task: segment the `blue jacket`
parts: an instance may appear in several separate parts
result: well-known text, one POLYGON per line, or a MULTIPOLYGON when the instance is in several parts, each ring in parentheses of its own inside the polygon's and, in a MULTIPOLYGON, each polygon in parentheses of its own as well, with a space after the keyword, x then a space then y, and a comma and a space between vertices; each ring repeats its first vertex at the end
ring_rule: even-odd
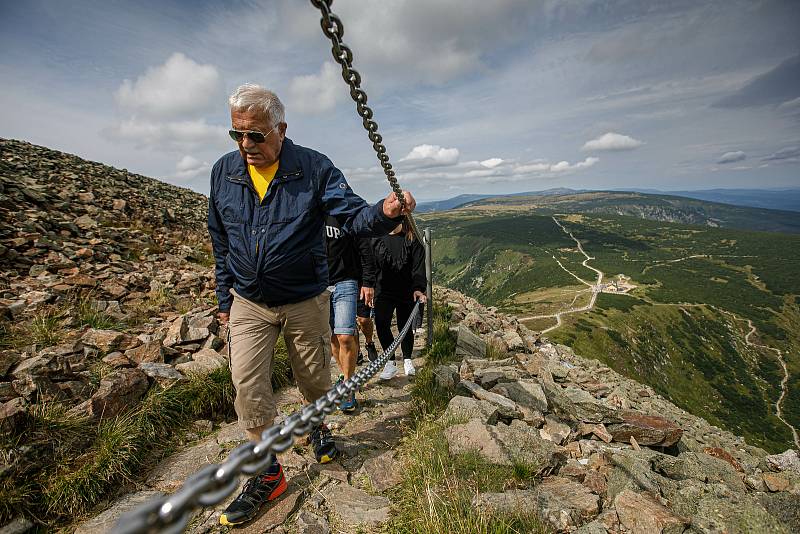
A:
POLYGON ((340 170, 323 154, 295 144, 287 137, 283 143, 279 159, 279 169, 261 202, 247 171, 247 165, 238 151, 230 152, 218 160, 212 168, 208 216, 208 227, 212 242, 216 266, 217 297, 220 311, 228 311, 232 303, 231 286, 241 296, 251 301, 274 306, 298 302, 318 295, 328 287, 328 267, 323 229, 326 213, 345 219, 348 233, 365 237, 384 235, 397 225, 401 219, 390 219, 383 214, 383 201, 371 206, 353 192, 340 170))

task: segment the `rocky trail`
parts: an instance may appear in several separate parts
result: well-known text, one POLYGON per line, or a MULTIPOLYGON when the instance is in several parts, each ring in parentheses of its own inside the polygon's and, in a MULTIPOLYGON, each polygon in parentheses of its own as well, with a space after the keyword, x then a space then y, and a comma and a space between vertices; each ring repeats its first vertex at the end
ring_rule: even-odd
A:
MULTIPOLYGON (((550 531, 589 534, 711 533, 724 532, 788 533, 800 530, 800 457, 794 449, 774 456, 674 406, 650 388, 623 377, 599 362, 578 357, 567 347, 546 342, 517 321, 456 292, 439 287, 436 299, 453 310, 453 327, 456 337, 455 362, 438 365, 433 371, 435 382, 453 397, 439 419, 450 455, 478 454, 488 466, 522 466, 529 475, 523 482, 509 480, 502 492, 476 492, 472 506, 481 514, 534 513, 550 531)), ((403 436, 411 429, 413 404, 410 379, 401 375, 388 382, 373 381, 361 392, 362 408, 354 416, 335 413, 326 418, 343 455, 327 465, 316 464, 310 447, 301 441, 280 457, 290 483, 286 493, 252 522, 231 531, 288 533, 380 532, 394 520, 393 496, 408 463, 417 461, 397 452, 403 436)), ((218 462, 245 438, 235 422, 216 426, 210 421, 196 421, 192 429, 203 436, 172 454, 76 530, 80 534, 106 533, 120 515, 157 494, 175 491, 189 475, 205 465, 218 462)), ((218 524, 219 515, 233 496, 219 505, 194 513, 187 533, 228 532, 218 524)), ((300 407, 301 399, 295 387, 286 387, 277 395, 282 418, 300 407)), ((415 340, 419 351, 423 337, 415 340)))
MULTIPOLYGON (((318 464, 305 438, 299 438, 293 448, 279 456, 289 483, 287 491, 253 521, 240 527, 227 528, 219 525, 219 515, 239 492, 246 479, 242 479, 239 490, 217 506, 196 512, 185 532, 197 534, 223 531, 240 532, 244 534, 293 532, 310 534, 362 532, 372 532, 389 518, 391 489, 401 481, 400 466, 394 451, 408 423, 412 405, 410 391, 412 379, 400 373, 390 381, 380 381, 376 376, 358 395, 360 406, 357 412, 351 415, 336 412, 326 417, 326 423, 332 431, 341 452, 340 458, 328 464, 318 464)), ((156 495, 174 492, 189 475, 208 464, 221 462, 230 450, 245 442, 245 435, 236 422, 224 423, 213 428, 211 421, 197 421, 194 428, 206 428, 205 436, 161 461, 145 479, 136 483, 136 487, 115 500, 107 509, 77 527, 76 534, 98 534, 107 532, 121 515, 156 495)), ((302 397, 294 385, 277 392, 278 422, 302 406, 302 397)), ((424 335, 415 338, 415 354, 424 346, 424 335)), ((332 381, 338 377, 338 368, 332 363, 332 381)), ((419 367, 424 361, 416 358, 415 362, 419 367)))

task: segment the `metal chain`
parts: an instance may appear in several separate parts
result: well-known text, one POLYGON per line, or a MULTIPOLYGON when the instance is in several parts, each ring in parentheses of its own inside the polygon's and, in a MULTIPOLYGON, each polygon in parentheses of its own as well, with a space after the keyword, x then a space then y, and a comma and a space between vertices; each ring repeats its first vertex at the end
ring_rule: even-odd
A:
MULTIPOLYGON (((362 118, 362 122, 389 183, 401 205, 401 209, 405 209, 406 201, 397 179, 382 137, 378 132, 378 124, 373 118, 374 112, 367 104, 367 94, 361 87, 361 74, 353 68, 353 54, 351 49, 342 42, 344 31, 343 24, 340 18, 330 11, 333 0, 310 0, 313 6, 320 10, 322 16, 321 21, 322 32, 332 41, 332 58, 342 67, 342 77, 350 89, 350 95, 355 103, 358 115, 362 118)), ((413 218, 409 212, 406 217, 416 238, 421 239, 413 218)))
POLYGON ((198 508, 212 506, 220 502, 235 491, 238 487, 240 474, 254 475, 260 473, 273 462, 273 455, 286 451, 293 445, 294 439, 308 434, 342 403, 344 399, 364 385, 385 365, 409 330, 419 311, 419 302, 416 302, 406 323, 392 343, 379 358, 362 368, 349 379, 336 385, 320 398, 288 416, 284 421, 265 430, 259 442, 248 442, 232 450, 226 460, 219 464, 211 464, 192 474, 176 492, 169 496, 158 497, 122 516, 113 529, 113 534, 178 533, 183 531, 191 517, 191 512, 198 508))

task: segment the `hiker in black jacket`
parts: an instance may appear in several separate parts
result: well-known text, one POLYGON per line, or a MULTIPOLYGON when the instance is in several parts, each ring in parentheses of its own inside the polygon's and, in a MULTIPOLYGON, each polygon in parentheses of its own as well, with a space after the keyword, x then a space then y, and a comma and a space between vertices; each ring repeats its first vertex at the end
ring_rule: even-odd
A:
MULTIPOLYGON (((416 300, 426 302, 425 291, 427 282, 424 264, 425 254, 422 244, 412 231, 409 224, 405 221, 397 226, 389 235, 372 240, 377 270, 377 281, 374 305, 376 331, 384 352, 394 339, 391 329, 392 317, 396 313, 398 330, 407 322, 416 300)), ((404 360, 404 369, 407 376, 415 375, 415 369, 411 359, 414 339, 410 330, 401 341, 401 348, 404 360)), ((392 359, 387 362, 380 376, 381 380, 388 380, 394 377, 398 371, 393 354, 392 359)))
MULTIPOLYGON (((362 298, 368 306, 372 305, 375 283, 375 267, 370 240, 360 239, 344 232, 341 222, 335 217, 328 215, 325 222, 325 230, 329 277, 329 288, 332 292, 330 302, 330 319, 332 352, 341 372, 339 380, 347 380, 354 374, 359 350, 357 336, 356 310, 358 298, 362 298)), ((354 413, 359 406, 354 391, 349 398, 342 402, 340 409, 346 413, 354 413)))

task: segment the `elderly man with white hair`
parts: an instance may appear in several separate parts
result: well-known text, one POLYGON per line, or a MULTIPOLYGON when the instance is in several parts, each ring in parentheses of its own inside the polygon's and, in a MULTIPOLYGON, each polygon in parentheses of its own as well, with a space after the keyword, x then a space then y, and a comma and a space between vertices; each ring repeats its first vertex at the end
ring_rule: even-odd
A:
MULTIPOLYGON (((293 143, 287 136, 283 105, 274 93, 257 85, 247 84, 238 87, 229 98, 232 129, 228 132, 238 147, 218 160, 212 169, 208 221, 215 259, 220 322, 229 324, 232 378, 236 390, 235 411, 250 440, 258 440, 262 431, 273 423, 276 413, 270 379, 274 346, 281 331, 284 335, 294 378, 306 402, 313 402, 331 388, 328 271, 323 229, 327 214, 344 221, 344 231, 361 237, 386 235, 416 206, 412 194, 405 192, 405 210, 394 193, 372 206, 353 192, 343 175, 324 154, 293 143)), ((243 490, 221 515, 220 522, 227 525, 240 524, 252 519, 264 503, 284 493, 287 484, 277 457, 269 468, 247 481, 243 490)), ((321 423, 310 435, 317 460, 323 464, 339 455, 329 429, 321 423)))

